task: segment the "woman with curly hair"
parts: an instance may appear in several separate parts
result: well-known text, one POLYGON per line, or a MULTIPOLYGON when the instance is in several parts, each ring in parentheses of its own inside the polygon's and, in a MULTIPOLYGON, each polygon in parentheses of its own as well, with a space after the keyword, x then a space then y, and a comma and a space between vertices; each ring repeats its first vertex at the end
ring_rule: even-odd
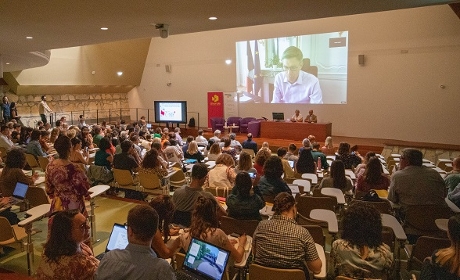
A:
POLYGON ((271 201, 278 194, 282 192, 288 192, 289 194, 293 194, 286 183, 281 177, 283 173, 283 167, 281 159, 277 156, 270 156, 265 162, 263 169, 264 175, 260 179, 256 188, 255 187, 255 191, 260 191, 264 198, 265 199, 269 198, 271 201))
POLYGON ((41 262, 37 271, 37 279, 93 279, 100 261, 95 258, 91 249, 83 242, 89 239, 89 230, 90 228, 86 219, 78 210, 60 211, 54 216, 48 240, 44 246, 44 250, 41 262))
POLYGON ((344 194, 351 194, 351 190, 353 189, 353 183, 351 179, 345 175, 345 168, 343 162, 339 160, 336 160, 332 162, 330 169, 330 176, 323 179, 320 184, 319 188, 336 188, 341 189, 344 194))
POLYGON ((161 180, 164 177, 168 174, 167 170, 160 161, 158 157, 158 150, 156 149, 152 149, 146 153, 142 161, 140 166, 139 173, 156 173, 161 180))
POLYGON ((341 238, 333 242, 330 255, 332 266, 334 276, 343 276, 361 279, 366 278, 382 278, 392 266, 393 262, 393 254, 389 246, 382 242, 382 221, 380 213, 373 207, 362 202, 357 202, 349 206, 342 219, 343 231, 341 238))
POLYGON ((432 254, 431 259, 425 263, 422 269, 420 277, 421 280, 429 280, 433 279, 440 280, 455 280, 460 279, 460 214, 450 217, 448 224, 448 236, 451 242, 451 246, 450 247, 437 250, 432 254))
POLYGON ((383 190, 388 190, 390 183, 390 179, 383 173, 383 169, 380 160, 376 157, 371 157, 368 162, 365 170, 362 176, 359 176, 357 182, 356 191, 367 192, 372 189, 383 190))
POLYGON ((175 241, 173 248, 181 247, 183 250, 187 251, 192 237, 200 239, 225 249, 231 252, 231 256, 235 262, 240 262, 244 255, 244 248, 247 238, 245 234, 241 235, 238 239, 239 247, 235 249, 234 242, 230 241, 226 234, 219 227, 219 222, 217 212, 218 206, 216 200, 214 199, 203 196, 199 196, 196 201, 192 215, 192 221, 190 231, 183 234, 175 241))
POLYGON ((177 234, 178 231, 174 230, 171 234, 170 230, 170 226, 175 209, 175 206, 170 195, 160 195, 152 198, 149 204, 153 209, 155 209, 158 214, 159 218, 158 223, 158 229, 163 235, 163 240, 165 244, 171 235, 177 234))

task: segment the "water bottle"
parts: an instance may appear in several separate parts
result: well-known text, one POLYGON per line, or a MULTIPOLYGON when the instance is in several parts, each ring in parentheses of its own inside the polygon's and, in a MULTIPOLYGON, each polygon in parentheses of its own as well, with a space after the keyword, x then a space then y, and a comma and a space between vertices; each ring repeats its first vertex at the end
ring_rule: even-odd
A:
POLYGON ((317 160, 317 168, 319 171, 322 170, 321 161, 321 157, 318 157, 317 160))

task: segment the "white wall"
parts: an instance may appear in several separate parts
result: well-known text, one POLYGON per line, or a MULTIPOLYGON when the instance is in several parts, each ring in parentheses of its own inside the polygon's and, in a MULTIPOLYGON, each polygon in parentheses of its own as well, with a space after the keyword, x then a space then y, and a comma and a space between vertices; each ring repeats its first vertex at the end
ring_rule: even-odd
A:
POLYGON ((348 104, 341 105, 240 104, 240 116, 270 116, 272 111, 283 111, 289 116, 297 107, 304 113, 313 108, 320 122, 333 122, 333 135, 394 139, 421 142, 459 144, 460 126, 456 121, 460 108, 460 20, 447 5, 413 9, 277 24, 171 36, 166 39, 152 38, 139 90, 129 93, 130 107, 153 107, 153 100, 188 100, 188 111, 200 111, 200 126, 207 126, 206 91, 236 91, 235 65, 225 65, 224 60, 229 58, 235 61, 235 41, 345 30, 349 30, 348 104), (358 64, 358 54, 365 54, 365 67, 358 64), (166 73, 164 64, 172 65, 172 73, 166 73), (439 88, 442 83, 446 89, 439 88))

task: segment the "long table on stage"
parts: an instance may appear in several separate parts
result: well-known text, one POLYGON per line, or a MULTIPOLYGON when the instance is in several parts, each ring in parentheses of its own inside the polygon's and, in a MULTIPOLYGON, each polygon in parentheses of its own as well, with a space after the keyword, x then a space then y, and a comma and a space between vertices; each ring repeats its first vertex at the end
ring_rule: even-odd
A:
POLYGON ((331 136, 332 132, 332 123, 317 123, 283 122, 265 121, 261 121, 260 133, 260 137, 266 138, 285 139, 298 140, 302 140, 309 135, 314 135, 317 141, 324 142, 327 136, 331 136))

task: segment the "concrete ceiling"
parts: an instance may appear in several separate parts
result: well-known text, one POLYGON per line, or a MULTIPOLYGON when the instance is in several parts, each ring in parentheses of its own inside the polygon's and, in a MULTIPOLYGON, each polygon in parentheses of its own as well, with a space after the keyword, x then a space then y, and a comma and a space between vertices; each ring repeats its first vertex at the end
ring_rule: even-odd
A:
POLYGON ((168 24, 170 35, 257 25, 338 16, 401 9, 458 2, 443 0, 383 0, 379 1, 347 0, 286 0, 282 1, 258 0, 235 0, 231 1, 213 0, 190 0, 186 1, 174 0, 164 1, 154 0, 81 0, 77 1, 61 0, 0 0, 0 53, 2 57, 4 73, 45 65, 50 58, 43 54, 47 50, 139 38, 159 37, 159 31, 153 26, 159 23, 168 24), (210 15, 219 18, 214 21, 209 20, 210 15), (100 27, 108 27, 107 31, 102 31, 100 27), (27 35, 34 39, 26 39, 27 35))

